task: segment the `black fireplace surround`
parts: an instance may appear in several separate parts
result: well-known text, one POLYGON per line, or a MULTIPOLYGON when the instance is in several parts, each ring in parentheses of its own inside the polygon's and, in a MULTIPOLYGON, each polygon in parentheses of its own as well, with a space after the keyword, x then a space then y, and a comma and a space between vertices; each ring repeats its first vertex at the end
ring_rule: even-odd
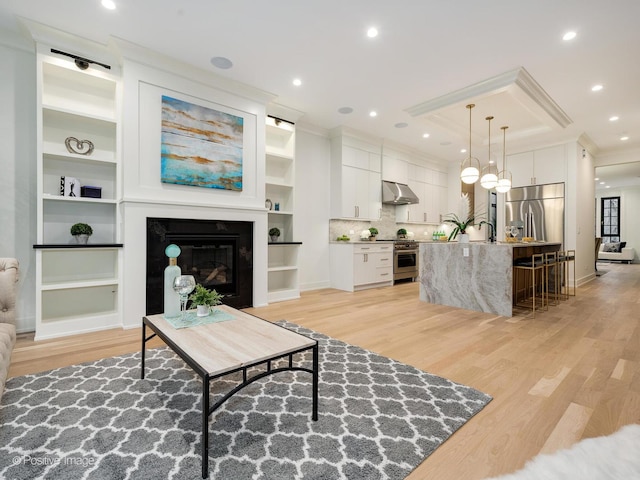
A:
POLYGON ((165 253, 166 247, 171 244, 177 244, 182 250, 177 262, 183 274, 193 274, 197 282, 224 295, 223 303, 236 308, 252 307, 253 267, 252 258, 253 222, 160 218, 147 218, 146 307, 146 315, 162 313, 164 300, 164 271, 169 261, 165 253))

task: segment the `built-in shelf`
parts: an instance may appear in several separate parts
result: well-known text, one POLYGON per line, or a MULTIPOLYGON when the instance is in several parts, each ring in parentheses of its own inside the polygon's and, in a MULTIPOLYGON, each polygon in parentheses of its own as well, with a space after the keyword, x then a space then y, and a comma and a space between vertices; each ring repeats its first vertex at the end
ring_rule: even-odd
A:
POLYGON ((294 225, 295 137, 295 124, 278 118, 268 116, 266 123, 266 159, 265 164, 266 178, 265 187, 266 197, 272 202, 272 209, 268 211, 268 228, 277 227, 281 232, 281 241, 268 243, 268 301, 272 302, 298 298, 300 294, 299 288, 298 259, 301 242, 291 241, 294 237, 294 225), (275 210, 275 203, 279 204, 279 210, 275 210))
POLYGON ((51 47, 37 44, 38 100, 37 130, 39 142, 37 149, 37 237, 34 247, 36 254, 36 340, 120 326, 122 298, 120 294, 122 259, 120 204, 120 108, 121 80, 117 73, 107 72, 95 66, 81 71, 72 59, 51 53, 51 47), (92 244, 74 244, 69 230, 74 223, 87 223, 93 227, 92 244), (76 196, 65 196, 61 191, 62 177, 75 179, 76 196), (99 191, 100 198, 81 196, 81 186, 90 186, 99 191))

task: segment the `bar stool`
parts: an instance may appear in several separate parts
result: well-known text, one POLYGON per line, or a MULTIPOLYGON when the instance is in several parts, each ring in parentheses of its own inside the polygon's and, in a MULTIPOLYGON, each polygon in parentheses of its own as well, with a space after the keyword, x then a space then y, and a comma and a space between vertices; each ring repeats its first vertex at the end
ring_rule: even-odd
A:
POLYGON ((546 287, 547 305, 558 305, 561 297, 561 286, 560 282, 561 276, 560 271, 562 267, 562 264, 559 260, 558 252, 548 252, 544 253, 545 267, 546 287), (553 295, 553 304, 550 299, 553 295))
POLYGON ((576 296, 575 265, 575 249, 571 249, 559 252, 558 260, 561 265, 562 277, 563 277, 561 281, 564 286, 564 292, 563 299, 567 300, 569 296, 576 296), (570 269, 569 262, 573 262, 573 294, 571 294, 571 289, 569 286, 568 281, 570 269))
POLYGON ((537 292, 540 291, 540 308, 545 309, 545 293, 547 289, 545 272, 546 266, 543 253, 531 255, 531 260, 518 261, 513 267, 516 289, 516 304, 518 304, 518 295, 520 283, 520 275, 524 272, 524 288, 525 296, 524 300, 528 303, 529 297, 531 300, 532 316, 535 317, 536 306, 538 297, 537 292), (531 290, 531 297, 526 296, 530 288, 531 290), (531 272, 530 277, 528 272, 531 272))

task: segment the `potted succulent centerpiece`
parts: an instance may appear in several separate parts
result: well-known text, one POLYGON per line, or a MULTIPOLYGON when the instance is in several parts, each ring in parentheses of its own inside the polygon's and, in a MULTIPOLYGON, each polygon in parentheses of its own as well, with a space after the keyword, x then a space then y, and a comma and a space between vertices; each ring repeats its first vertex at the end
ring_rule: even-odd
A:
POLYGON ((211 308, 222 303, 221 301, 224 295, 220 294, 214 289, 210 290, 200 284, 197 284, 192 294, 189 296, 192 306, 196 306, 197 310, 197 316, 206 316, 210 314, 211 308))
POLYGON ((467 193, 463 193, 461 197, 459 206, 459 210, 457 214, 453 213, 448 213, 443 221, 445 223, 451 224, 455 226, 448 238, 448 242, 454 240, 458 234, 460 234, 459 243, 469 243, 469 236, 466 231, 470 227, 474 226, 474 223, 478 217, 475 213, 471 211, 469 197, 467 193))
POLYGON ((268 231, 271 241, 272 242, 277 242, 279 237, 281 233, 279 229, 280 228, 274 227, 268 231))
POLYGON ((78 244, 88 244, 88 238, 92 235, 93 231, 91 226, 85 223, 77 223, 71 226, 70 232, 73 237, 78 244))
POLYGON ((403 228, 401 228, 397 230, 397 238, 400 239, 406 239, 407 237, 407 230, 403 228))
POLYGON ((371 227, 368 229, 371 235, 370 234, 369 240, 371 241, 375 241, 377 236, 379 232, 377 228, 373 227, 371 227))

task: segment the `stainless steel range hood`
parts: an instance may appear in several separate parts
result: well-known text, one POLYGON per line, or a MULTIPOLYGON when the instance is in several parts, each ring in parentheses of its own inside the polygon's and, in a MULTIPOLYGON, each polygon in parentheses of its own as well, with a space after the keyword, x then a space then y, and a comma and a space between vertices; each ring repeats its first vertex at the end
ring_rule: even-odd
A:
POLYGON ((419 203, 419 199, 411 189, 406 184, 396 183, 398 182, 382 181, 382 203, 385 204, 404 205, 409 204, 415 204, 419 203))

